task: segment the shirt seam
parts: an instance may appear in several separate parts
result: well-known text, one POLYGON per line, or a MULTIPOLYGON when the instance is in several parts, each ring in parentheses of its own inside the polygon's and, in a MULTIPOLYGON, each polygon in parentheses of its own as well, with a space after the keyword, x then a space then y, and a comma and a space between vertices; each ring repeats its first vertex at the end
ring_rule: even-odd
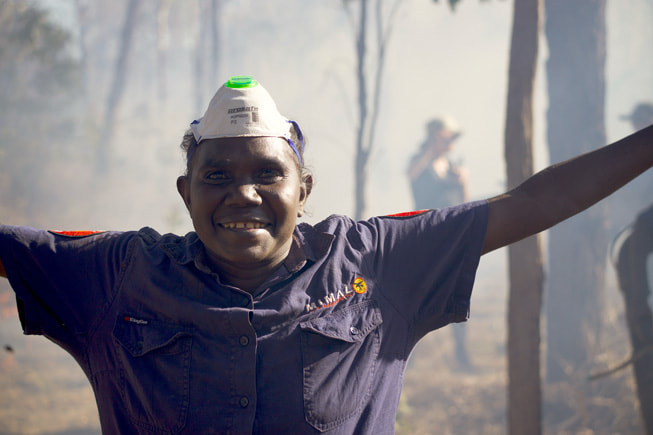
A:
POLYGON ((83 351, 86 359, 88 359, 88 349, 93 341, 100 327, 107 317, 112 311, 111 309, 116 300, 128 270, 132 264, 133 258, 133 252, 135 249, 135 245, 139 238, 131 235, 131 239, 128 243, 127 250, 124 261, 120 264, 120 271, 111 293, 111 298, 107 300, 103 310, 104 314, 99 315, 91 328, 89 328, 88 339, 84 346, 83 351))

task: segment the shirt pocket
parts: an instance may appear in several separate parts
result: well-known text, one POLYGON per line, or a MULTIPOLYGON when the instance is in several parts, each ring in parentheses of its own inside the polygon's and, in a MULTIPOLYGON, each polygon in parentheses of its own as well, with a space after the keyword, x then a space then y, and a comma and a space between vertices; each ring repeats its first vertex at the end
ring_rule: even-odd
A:
POLYGON ((117 320, 113 333, 117 346, 117 353, 121 368, 121 392, 124 405, 134 424, 140 428, 139 432, 164 433, 176 433, 185 426, 189 403, 191 349, 193 329, 159 321, 136 319, 126 316, 117 320))
POLYGON ((303 366, 303 396, 306 421, 320 431, 330 430, 359 413, 369 400, 375 375, 381 339, 379 326, 382 322, 381 313, 374 300, 351 306, 324 316, 300 323, 303 366))

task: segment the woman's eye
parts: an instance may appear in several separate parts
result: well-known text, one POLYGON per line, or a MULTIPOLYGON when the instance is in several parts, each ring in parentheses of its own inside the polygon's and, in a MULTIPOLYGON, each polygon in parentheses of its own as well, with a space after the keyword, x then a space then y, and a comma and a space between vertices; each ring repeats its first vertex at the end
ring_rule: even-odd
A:
POLYGON ((260 171, 258 175, 260 179, 268 181, 274 181, 282 177, 283 174, 279 171, 274 169, 264 169, 260 171))
POLYGON ((211 171, 206 174, 204 178, 209 181, 218 182, 223 182, 229 180, 228 175, 221 171, 211 171))

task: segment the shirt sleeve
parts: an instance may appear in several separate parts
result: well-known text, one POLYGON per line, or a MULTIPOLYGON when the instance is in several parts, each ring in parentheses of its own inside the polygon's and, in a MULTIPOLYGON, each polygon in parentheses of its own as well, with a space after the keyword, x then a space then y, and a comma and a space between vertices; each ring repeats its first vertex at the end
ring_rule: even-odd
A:
POLYGON ((462 322, 468 319, 471 293, 484 242, 488 218, 487 201, 479 201, 454 207, 405 216, 375 218, 370 221, 373 225, 377 247, 370 256, 371 266, 380 283, 383 296, 413 325, 417 340, 428 332, 452 322, 462 322))
POLYGON ((44 335, 66 348, 70 349, 85 345, 89 335, 113 299, 117 282, 128 256, 132 233, 108 232, 88 234, 74 233, 58 233, 34 229, 28 227, 0 226, 0 257, 11 285, 16 294, 21 323, 25 333, 44 335))

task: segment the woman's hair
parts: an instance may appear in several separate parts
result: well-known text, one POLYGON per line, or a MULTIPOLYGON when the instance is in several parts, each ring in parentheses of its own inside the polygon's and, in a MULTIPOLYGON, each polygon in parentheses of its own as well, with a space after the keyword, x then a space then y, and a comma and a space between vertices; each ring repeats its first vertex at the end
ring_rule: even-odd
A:
MULTIPOLYGON (((296 129, 293 122, 290 129, 291 140, 295 144, 301 160, 297 159, 295 160, 300 171, 301 177, 303 181, 310 184, 309 188, 312 188, 312 175, 309 169, 304 164, 305 159, 304 158, 305 138, 301 138, 296 129)), ((184 176, 188 176, 190 173, 190 167, 193 155, 198 145, 198 144, 191 129, 188 129, 184 134, 180 146, 186 158, 186 167, 184 176)))
POLYGON ((193 154, 197 146, 197 142, 191 129, 190 128, 184 133, 180 147, 185 156, 186 164, 186 168, 183 176, 188 176, 190 172, 190 165, 193 154))

